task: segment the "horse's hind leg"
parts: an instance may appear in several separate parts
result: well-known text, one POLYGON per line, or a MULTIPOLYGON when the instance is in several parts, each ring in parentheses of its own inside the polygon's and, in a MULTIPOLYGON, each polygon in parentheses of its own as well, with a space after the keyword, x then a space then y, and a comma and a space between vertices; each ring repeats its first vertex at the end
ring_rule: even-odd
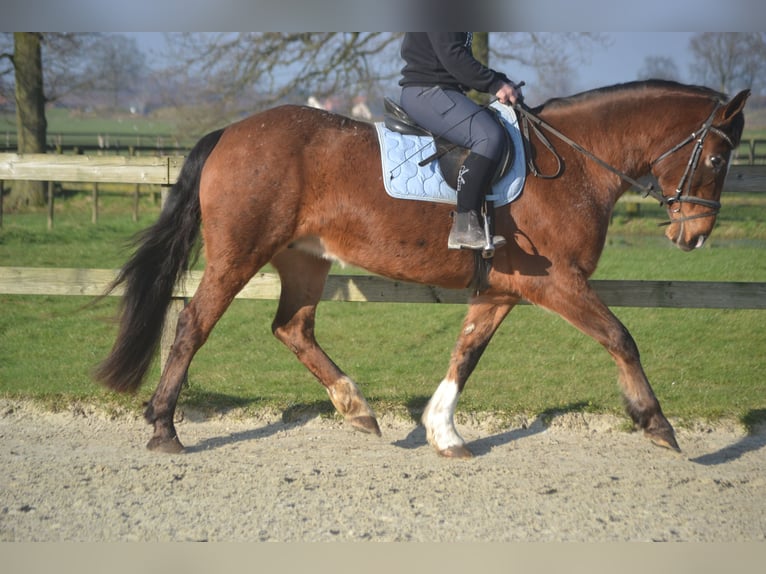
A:
POLYGON ((272 325, 272 333, 281 340, 325 387, 332 403, 351 425, 359 430, 380 435, 380 429, 374 414, 357 386, 325 353, 315 339, 314 330, 316 306, 320 300, 331 264, 329 261, 295 249, 288 249, 279 253, 271 262, 280 274, 281 292, 277 313, 272 325))
POLYGON ((458 432, 454 424, 454 413, 461 392, 496 330, 515 304, 516 300, 499 302, 484 296, 478 296, 472 300, 463 323, 463 327, 452 353, 447 374, 430 400, 422 416, 428 442, 443 456, 455 458, 467 458, 472 456, 471 451, 465 446, 465 442, 458 432))
POLYGON ((213 328, 228 307, 235 296, 253 275, 256 265, 245 268, 220 270, 214 264, 210 264, 206 269, 198 289, 188 305, 180 313, 176 329, 176 335, 158 386, 145 410, 145 419, 154 426, 154 435, 147 445, 149 450, 171 453, 181 452, 184 448, 177 436, 173 421, 176 406, 186 372, 195 354, 205 342, 213 328))

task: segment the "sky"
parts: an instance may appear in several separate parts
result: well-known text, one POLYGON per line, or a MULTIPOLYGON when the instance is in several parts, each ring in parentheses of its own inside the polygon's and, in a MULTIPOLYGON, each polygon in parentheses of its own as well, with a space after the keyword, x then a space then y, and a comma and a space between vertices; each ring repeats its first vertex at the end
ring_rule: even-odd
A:
MULTIPOLYGON (((695 32, 627 32, 605 33, 611 44, 606 48, 599 47, 591 51, 587 62, 577 66, 576 90, 584 90, 634 80, 648 56, 663 56, 672 58, 681 74, 680 80, 690 82, 694 80, 687 75, 691 57, 688 43, 695 32)), ((127 33, 137 40, 141 48, 149 53, 161 54, 166 36, 160 32, 127 33)), ((532 72, 521 70, 502 70, 515 80, 525 80, 529 85, 533 79, 532 72), (526 78, 520 77, 526 73, 531 75, 526 78)))
POLYGON ((693 82, 688 74, 691 61, 691 55, 688 42, 695 33, 691 32, 622 32, 620 33, 605 33, 613 43, 609 48, 592 52, 589 63, 578 67, 579 80, 584 90, 612 84, 635 80, 639 71, 644 65, 647 56, 663 56, 672 58, 681 74, 680 81, 693 82))

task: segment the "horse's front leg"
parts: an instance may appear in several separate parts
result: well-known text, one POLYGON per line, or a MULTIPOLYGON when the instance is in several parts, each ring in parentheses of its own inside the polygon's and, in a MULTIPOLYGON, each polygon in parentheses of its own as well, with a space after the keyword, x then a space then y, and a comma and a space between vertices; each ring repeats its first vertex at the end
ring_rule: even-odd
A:
POLYGON ((673 428, 664 415, 641 364, 637 345, 628 330, 600 299, 584 279, 579 277, 572 281, 552 283, 540 292, 542 297, 532 302, 556 312, 580 330, 602 344, 614 359, 619 369, 619 380, 628 413, 636 424, 652 442, 660 446, 680 451, 673 428))
POLYGON ((483 294, 472 299, 455 347, 452 353, 448 372, 427 405, 422 417, 428 442, 443 456, 457 458, 468 458, 473 456, 455 427, 454 416, 456 405, 467 380, 474 369, 495 331, 516 302, 504 300, 500 303, 483 294))

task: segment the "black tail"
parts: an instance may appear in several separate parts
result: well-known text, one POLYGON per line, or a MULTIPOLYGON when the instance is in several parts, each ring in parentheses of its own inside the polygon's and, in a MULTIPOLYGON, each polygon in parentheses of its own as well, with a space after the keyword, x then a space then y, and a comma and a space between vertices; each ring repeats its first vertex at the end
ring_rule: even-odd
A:
POLYGON ((207 159, 221 137, 223 130, 218 130, 203 137, 190 152, 173 187, 157 222, 135 237, 136 251, 119 273, 107 292, 124 283, 124 293, 121 303, 118 335, 110 354, 95 370, 94 377, 112 390, 123 392, 133 392, 141 385, 159 345, 166 313, 177 281, 187 268, 199 235, 200 217, 199 185, 201 171, 207 159))

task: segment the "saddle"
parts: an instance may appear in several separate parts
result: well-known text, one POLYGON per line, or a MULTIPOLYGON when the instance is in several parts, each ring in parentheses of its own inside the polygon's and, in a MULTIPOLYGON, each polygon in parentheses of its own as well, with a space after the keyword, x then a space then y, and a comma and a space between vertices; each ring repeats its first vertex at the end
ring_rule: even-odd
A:
MULTIPOLYGON (((405 135, 427 136, 433 138, 437 151, 433 154, 419 163, 423 165, 438 160, 442 175, 449 186, 456 190, 459 170, 470 151, 469 149, 455 144, 442 137, 435 135, 417 124, 407 113, 403 108, 389 97, 384 97, 384 123, 387 129, 405 135)), ((503 156, 492 179, 493 184, 502 178, 512 167, 515 154, 514 145, 511 137, 498 114, 492 108, 487 107, 503 130, 505 142, 503 156)))

